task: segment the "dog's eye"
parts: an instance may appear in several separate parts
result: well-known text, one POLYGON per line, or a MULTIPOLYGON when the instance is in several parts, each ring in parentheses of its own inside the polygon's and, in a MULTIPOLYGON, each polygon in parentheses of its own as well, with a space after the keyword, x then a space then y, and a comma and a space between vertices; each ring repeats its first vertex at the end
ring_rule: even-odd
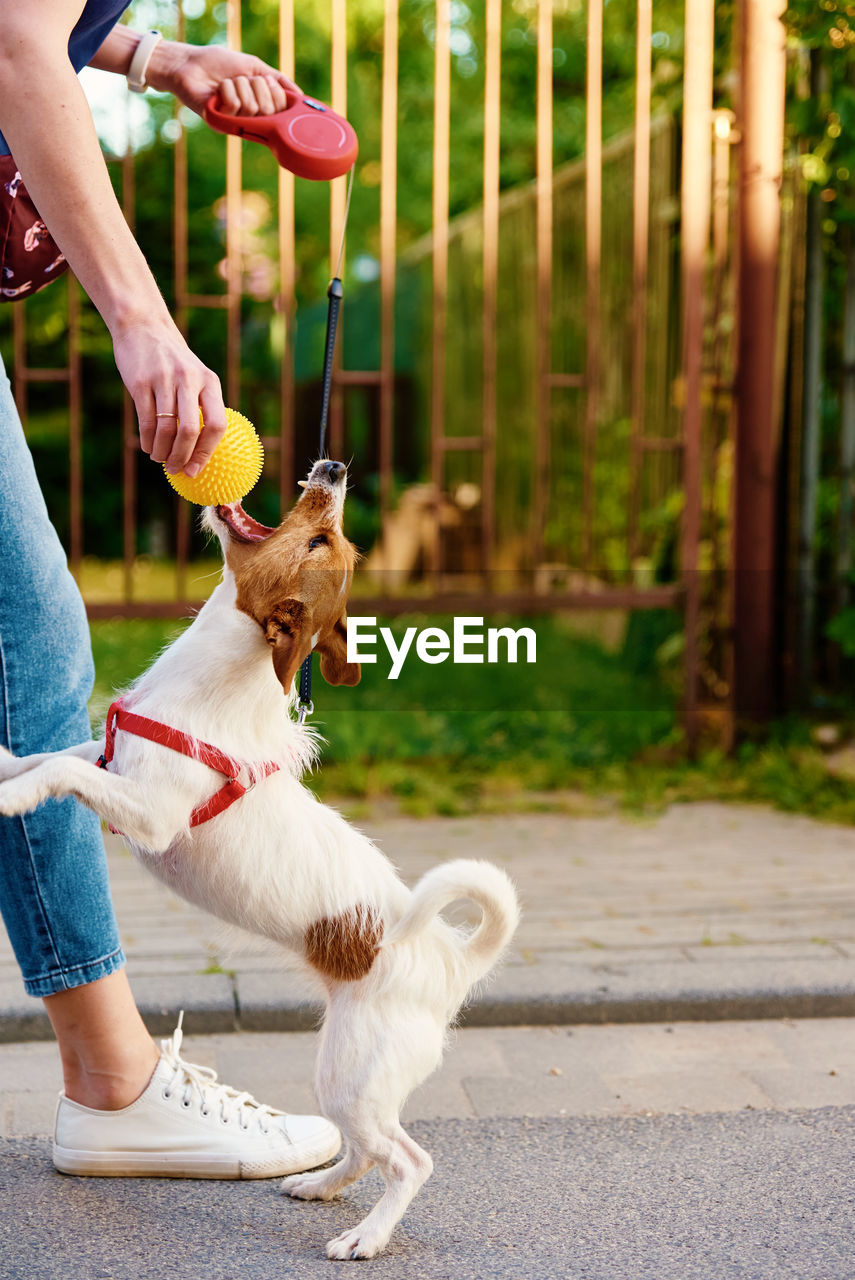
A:
POLYGON ((315 549, 318 545, 328 545, 328 540, 326 535, 317 535, 310 540, 308 548, 310 551, 315 549))

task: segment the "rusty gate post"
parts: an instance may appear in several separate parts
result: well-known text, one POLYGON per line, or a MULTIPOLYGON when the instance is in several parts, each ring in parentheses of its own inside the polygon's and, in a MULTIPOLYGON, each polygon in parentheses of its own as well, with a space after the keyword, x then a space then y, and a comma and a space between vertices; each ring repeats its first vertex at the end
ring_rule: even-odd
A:
POLYGON ((785 34, 780 19, 785 6, 782 0, 742 0, 741 80, 742 100, 739 223, 738 371, 737 376, 734 539, 735 705, 737 721, 763 722, 775 710, 777 650, 775 574, 776 570, 776 498, 779 426, 775 418, 774 372, 777 280, 785 93, 785 34))
POLYGON ((685 0, 686 45, 684 72, 683 159, 681 202, 681 249, 684 405, 683 424, 683 480, 685 497, 681 536, 682 577, 685 596, 684 718, 688 745, 694 751, 698 730, 698 696, 699 628, 701 592, 699 558, 702 501, 701 464, 703 415, 702 388, 704 335, 704 286, 710 227, 714 33, 714 0, 685 0))

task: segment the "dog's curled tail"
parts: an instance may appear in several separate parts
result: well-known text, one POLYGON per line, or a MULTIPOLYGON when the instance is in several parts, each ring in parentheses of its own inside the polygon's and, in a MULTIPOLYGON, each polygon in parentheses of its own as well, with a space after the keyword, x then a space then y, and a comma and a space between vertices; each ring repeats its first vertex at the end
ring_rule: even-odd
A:
POLYGON ((467 984, 475 982, 488 972, 510 940, 519 922, 519 906, 516 892, 510 878, 500 869, 486 861, 461 859, 438 865, 425 874, 412 891, 412 897, 404 914, 387 933, 382 944, 384 949, 409 939, 425 930, 444 908, 461 899, 473 900, 482 910, 482 919, 474 930, 460 945, 459 951, 465 965, 467 984))

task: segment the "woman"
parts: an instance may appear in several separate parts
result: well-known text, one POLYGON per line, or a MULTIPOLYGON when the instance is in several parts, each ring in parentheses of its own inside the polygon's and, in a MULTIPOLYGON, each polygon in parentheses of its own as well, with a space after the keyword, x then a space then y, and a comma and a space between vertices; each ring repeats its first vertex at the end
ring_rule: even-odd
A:
MULTIPOLYGON (((128 984, 107 882, 104 850, 97 819, 74 801, 48 803, 24 819, 4 820, 0 826, 0 906, 29 994, 42 998, 59 1044, 64 1081, 57 1116, 53 1163, 67 1172, 119 1175, 141 1173, 229 1177, 286 1175, 322 1163, 338 1150, 339 1132, 321 1117, 285 1116, 228 1087, 179 1058, 180 1032, 158 1052, 137 1010, 128 984)), ((204 466, 225 431, 225 411, 218 378, 193 354, 173 321, 116 201, 77 72, 86 64, 129 77, 132 87, 168 90, 198 113, 214 91, 231 114, 266 114, 283 109, 290 80, 255 57, 217 47, 197 48, 115 25, 128 0, 40 0, 35 6, 0 0, 0 152, 10 153, 39 215, 110 330, 117 367, 137 409, 141 447, 154 461, 194 476, 204 466)), ((43 501, 5 374, 0 394, 0 672, 3 696, 1 741, 15 754, 55 750, 89 736, 86 706, 94 678, 85 612, 43 501)))

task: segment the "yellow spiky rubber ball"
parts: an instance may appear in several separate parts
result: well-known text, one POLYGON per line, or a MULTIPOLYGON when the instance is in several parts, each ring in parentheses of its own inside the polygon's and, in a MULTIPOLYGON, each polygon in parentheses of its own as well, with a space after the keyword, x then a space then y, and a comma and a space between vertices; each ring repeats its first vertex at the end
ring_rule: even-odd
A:
POLYGON ((263 446, 252 425, 246 417, 232 409, 226 408, 227 430, 210 459, 198 476, 191 478, 180 472, 174 475, 165 472, 170 485, 184 498, 193 503, 204 506, 228 505, 244 497, 258 481, 263 467, 263 446))

